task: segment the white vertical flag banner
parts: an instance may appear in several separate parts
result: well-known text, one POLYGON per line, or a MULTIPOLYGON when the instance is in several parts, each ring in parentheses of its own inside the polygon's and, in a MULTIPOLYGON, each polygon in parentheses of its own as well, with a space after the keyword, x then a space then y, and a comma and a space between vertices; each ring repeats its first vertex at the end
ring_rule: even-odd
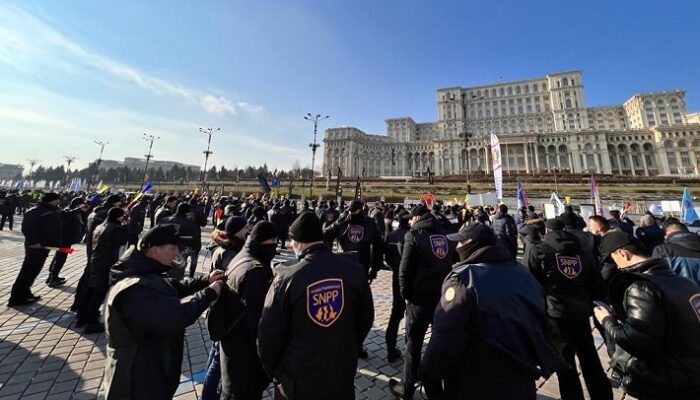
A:
POLYGON ((502 162, 500 144, 499 140, 495 133, 491 132, 490 139, 491 137, 491 144, 492 166, 494 178, 496 195, 498 200, 501 201, 502 199, 502 162))

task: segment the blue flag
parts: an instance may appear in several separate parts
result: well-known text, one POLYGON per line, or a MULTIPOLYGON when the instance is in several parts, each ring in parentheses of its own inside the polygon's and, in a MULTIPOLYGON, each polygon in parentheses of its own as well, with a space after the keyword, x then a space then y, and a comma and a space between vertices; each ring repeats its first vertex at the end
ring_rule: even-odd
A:
POLYGON ((257 178, 263 192, 264 193, 268 193, 272 190, 271 189, 269 185, 262 172, 259 172, 258 176, 257 178))
POLYGON ((522 186, 522 183, 520 178, 518 178, 517 183, 517 194, 518 208, 526 207, 528 204, 528 199, 522 186))
POLYGON ((683 216, 682 218, 684 222, 689 224, 692 223, 700 218, 695 210, 693 206, 692 199, 689 190, 685 186, 681 203, 682 214, 683 216))

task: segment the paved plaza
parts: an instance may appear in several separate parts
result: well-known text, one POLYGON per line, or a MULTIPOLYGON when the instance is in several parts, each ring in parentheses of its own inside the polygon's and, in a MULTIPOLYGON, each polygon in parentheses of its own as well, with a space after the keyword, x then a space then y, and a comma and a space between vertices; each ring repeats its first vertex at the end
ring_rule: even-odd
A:
MULTIPOLYGON (((23 237, 19 231, 22 222, 20 217, 15 220, 15 232, 0 231, 0 400, 28 399, 93 399, 97 397, 104 370, 105 348, 105 334, 82 335, 82 329, 75 328, 75 314, 68 310, 72 302, 75 289, 86 262, 84 245, 73 246, 77 251, 69 257, 62 274, 67 280, 67 284, 59 288, 50 288, 44 283, 51 254, 32 291, 43 298, 37 303, 17 308, 6 307, 12 285, 23 260, 23 237)), ((376 313, 375 323, 365 343, 370 358, 360 361, 355 383, 357 399, 392 399, 387 387, 388 378, 401 376, 402 361, 387 363, 384 339, 384 331, 388 321, 391 304, 391 277, 389 272, 383 270, 372 284, 376 313)), ((211 342, 206 332, 205 319, 201 318, 187 330, 181 381, 175 399, 199 399, 204 371, 211 342)), ((538 382, 540 399, 555 399, 559 397, 556 375, 548 380, 538 382)), ((608 359, 599 336, 595 336, 603 363, 607 367, 608 359)), ((628 398, 618 389, 614 389, 615 399, 628 398)), ((199 272, 204 262, 210 259, 201 255, 199 272)), ((201 236, 208 237, 208 228, 201 236)), ((403 349, 403 341, 400 337, 399 346, 403 349)), ((400 335, 404 334, 402 323, 400 335)), ((265 398, 271 399, 269 392, 265 398)))

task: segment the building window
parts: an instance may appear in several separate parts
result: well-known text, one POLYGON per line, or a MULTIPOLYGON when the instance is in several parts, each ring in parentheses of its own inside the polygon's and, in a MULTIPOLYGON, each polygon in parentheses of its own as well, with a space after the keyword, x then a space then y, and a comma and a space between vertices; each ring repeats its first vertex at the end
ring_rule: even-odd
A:
POLYGON ((504 96, 505 94, 504 89, 502 86, 499 90, 500 96, 504 96))
POLYGON ((570 99, 566 99, 566 108, 570 108, 572 107, 572 103, 570 99))
POLYGON ((508 87, 508 95, 512 95, 513 94, 513 90, 512 87, 508 87))
POLYGON ((537 113, 541 112, 541 108, 539 104, 536 104, 535 107, 535 109, 537 113))
POLYGON ((516 86, 516 94, 521 94, 521 88, 520 86, 516 86))

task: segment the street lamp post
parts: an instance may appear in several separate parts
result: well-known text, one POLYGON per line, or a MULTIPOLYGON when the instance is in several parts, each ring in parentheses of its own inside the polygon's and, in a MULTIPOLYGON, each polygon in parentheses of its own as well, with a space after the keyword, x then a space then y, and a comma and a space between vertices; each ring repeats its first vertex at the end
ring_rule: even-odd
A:
POLYGON ((30 166, 29 176, 31 176, 35 165, 41 163, 41 160, 35 159, 29 159, 27 160, 30 166))
POLYGON ((203 152, 205 156, 204 170, 202 172, 202 191, 204 191, 207 179, 207 168, 208 160, 209 156, 214 153, 210 149, 211 138, 214 133, 221 130, 219 128, 201 128, 200 126, 199 131, 202 133, 206 134, 208 137, 207 149, 203 152))
MULTIPOLYGON (((102 160, 103 153, 104 149, 105 146, 109 144, 109 142, 96 141, 92 141, 96 144, 101 148, 99 156, 96 163, 96 171, 95 175, 99 177, 99 170, 102 160)), ((87 186, 88 191, 91 185, 93 175, 90 175, 89 178, 87 186)))
POLYGON ((316 151, 320 144, 317 144, 317 131, 318 123, 323 120, 329 118, 328 114, 327 116, 322 116, 318 114, 313 117, 311 113, 307 113, 307 115, 303 118, 314 123, 313 142, 309 146, 312 150, 312 163, 311 170, 310 193, 310 198, 313 197, 313 191, 315 172, 315 155, 316 151))
POLYGON ((72 156, 64 156, 64 160, 65 159, 67 164, 66 173, 66 181, 68 180, 69 176, 70 165, 77 159, 78 159, 78 157, 72 156))
POLYGON ((143 133, 143 134, 142 138, 147 141, 150 142, 148 154, 144 156, 146 157, 146 162, 143 174, 142 180, 142 184, 146 184, 147 175, 147 171, 150 159, 153 158, 152 151, 152 149, 154 141, 160 139, 160 137, 155 136, 151 134, 143 133))

